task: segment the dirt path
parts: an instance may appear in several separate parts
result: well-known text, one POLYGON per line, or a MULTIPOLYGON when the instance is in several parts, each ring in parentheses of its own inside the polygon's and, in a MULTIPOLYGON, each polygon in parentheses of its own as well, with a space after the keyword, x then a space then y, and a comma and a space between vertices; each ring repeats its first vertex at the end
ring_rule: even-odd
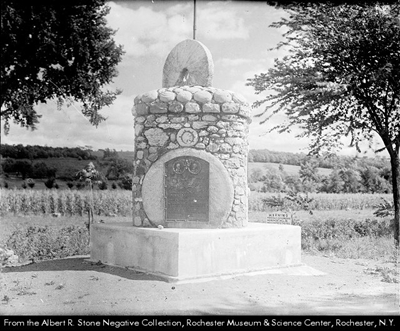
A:
POLYGON ((393 268, 393 264, 379 263, 375 261, 342 259, 308 255, 303 255, 302 260, 305 265, 326 273, 318 276, 294 275, 289 273, 242 276, 205 282, 182 284, 167 283, 145 274, 125 269, 89 263, 82 257, 43 262, 20 267, 4 268, 0 276, 0 315, 97 315, 241 315, 399 315, 400 284, 383 282, 381 276, 374 272, 377 266, 393 268))

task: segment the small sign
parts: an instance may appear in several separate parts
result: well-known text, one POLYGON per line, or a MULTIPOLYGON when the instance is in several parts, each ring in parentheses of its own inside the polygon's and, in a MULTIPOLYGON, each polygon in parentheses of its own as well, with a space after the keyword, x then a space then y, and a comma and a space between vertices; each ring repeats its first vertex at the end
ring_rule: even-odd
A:
POLYGON ((279 224, 287 224, 291 225, 292 223, 292 218, 290 214, 282 212, 273 212, 275 213, 271 213, 267 214, 266 223, 279 224))

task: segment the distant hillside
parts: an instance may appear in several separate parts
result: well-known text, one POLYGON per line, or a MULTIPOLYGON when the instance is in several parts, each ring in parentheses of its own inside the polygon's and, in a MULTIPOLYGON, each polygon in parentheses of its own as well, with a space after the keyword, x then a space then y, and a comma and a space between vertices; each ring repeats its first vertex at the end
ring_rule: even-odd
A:
POLYGON ((390 168, 390 162, 388 158, 377 156, 373 158, 367 157, 358 157, 335 155, 326 155, 319 157, 311 157, 304 153, 295 153, 272 151, 265 149, 253 150, 255 149, 249 151, 249 155, 248 159, 249 163, 257 162, 262 163, 269 163, 299 166, 303 163, 310 160, 317 163, 320 168, 332 169, 342 167, 347 167, 350 165, 357 167, 358 166, 372 166, 379 169, 386 168, 390 168))
MULTIPOLYGON (((249 173, 255 169, 259 169, 265 171, 265 169, 269 168, 273 168, 274 169, 279 170, 280 164, 276 163, 264 162, 249 162, 248 165, 248 171, 249 173)), ((299 174, 300 166, 292 165, 282 164, 284 172, 285 172, 289 175, 297 175, 299 174)), ((322 168, 317 168, 320 175, 329 176, 329 175, 332 171, 332 169, 322 168)))

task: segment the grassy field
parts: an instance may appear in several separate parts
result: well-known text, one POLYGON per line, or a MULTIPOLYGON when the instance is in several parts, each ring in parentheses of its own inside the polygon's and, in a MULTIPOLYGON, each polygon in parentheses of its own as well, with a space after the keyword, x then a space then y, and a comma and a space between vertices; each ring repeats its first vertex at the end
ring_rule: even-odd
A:
MULTIPOLYGON (((40 256, 49 252, 58 256, 72 252, 87 252, 88 248, 87 244, 88 236, 86 227, 88 206, 92 204, 96 222, 131 222, 132 210, 132 197, 130 191, 93 191, 93 196, 89 190, 20 190, 0 189, 0 244, 4 244, 12 237, 13 248, 24 247, 24 253, 28 254, 33 246, 40 256), (72 242, 86 241, 78 245, 77 251, 68 244, 68 252, 60 252, 59 242, 67 243, 70 235, 72 242), (42 240, 47 247, 41 247, 42 240)), ((385 198, 390 200, 391 196, 386 194, 310 194, 313 200, 308 211, 295 209, 288 205, 286 210, 294 215, 295 224, 302 227, 302 250, 318 254, 332 254, 336 256, 348 258, 393 259, 395 255, 390 218, 378 218, 374 216, 375 205, 385 198)), ((268 212, 275 211, 264 204, 263 199, 274 194, 252 192, 249 199, 249 222, 265 222, 268 212)))
MULTIPOLYGON (((263 171, 264 173, 267 168, 272 168, 278 170, 279 170, 279 168, 280 164, 276 163, 269 163, 255 162, 251 162, 253 163, 248 163, 248 172, 251 173, 251 171, 255 169, 259 169, 263 171)), ((289 175, 297 175, 299 174, 300 166, 291 165, 283 164, 283 168, 285 172, 289 175)), ((318 169, 318 173, 321 175, 329 176, 329 175, 332 171, 332 169, 322 168, 316 168, 318 169)))
MULTIPOLYGON (((348 211, 353 210, 374 209, 376 205, 382 202, 382 199, 386 199, 392 201, 392 194, 363 194, 359 193, 353 194, 313 193, 310 193, 306 196, 313 200, 308 204, 310 210, 344 210, 348 211)), ((258 211, 275 211, 280 209, 267 206, 264 202, 265 199, 273 197, 284 198, 285 194, 283 193, 264 193, 251 191, 249 199, 249 210, 258 211)), ((284 209, 298 210, 299 207, 289 202, 285 202, 284 209)))
MULTIPOLYGON (((301 220, 302 236, 302 249, 309 253, 356 259, 360 258, 394 262, 397 258, 392 236, 385 231, 385 235, 377 235, 377 224, 387 225, 389 220, 373 220, 373 210, 360 210, 349 213, 342 210, 332 210, 330 211, 316 211, 312 216, 309 212, 301 211, 295 213, 297 220, 301 220), (365 226, 369 227, 368 222, 376 229, 368 235, 354 235, 354 228, 345 227, 351 224, 362 224, 367 221, 365 226), (332 232, 332 226, 338 229, 332 232), (331 232, 328 236, 326 232, 331 232)), ((69 217, 64 216, 58 217, 31 215, 8 215, 0 218, 0 246, 4 246, 11 236, 14 243, 18 242, 17 247, 23 247, 25 252, 29 253, 38 250, 42 242, 46 243, 46 249, 52 252, 57 250, 48 248, 50 240, 48 238, 51 234, 53 243, 59 241, 59 234, 68 229, 73 229, 68 231, 75 234, 77 229, 81 229, 86 232, 86 215, 69 217), (41 236, 40 241, 36 236, 41 236)), ((132 218, 128 216, 120 217, 95 216, 95 222, 101 221, 106 223, 121 222, 131 222, 132 218)), ((263 212, 249 211, 249 222, 265 222, 268 213, 263 212)), ((88 254, 87 244, 81 245, 81 250, 83 246, 85 251, 80 251, 81 254, 88 254)))

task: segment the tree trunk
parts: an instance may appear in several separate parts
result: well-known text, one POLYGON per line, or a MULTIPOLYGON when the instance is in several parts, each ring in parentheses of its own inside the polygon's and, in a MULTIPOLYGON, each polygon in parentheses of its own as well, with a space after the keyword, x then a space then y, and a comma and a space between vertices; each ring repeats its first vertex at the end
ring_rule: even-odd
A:
POLYGON ((400 199, 399 195, 400 175, 400 167, 399 154, 398 149, 390 153, 391 162, 392 176, 393 193, 394 209, 394 237, 396 246, 398 249, 400 240, 399 236, 400 214, 400 199))

